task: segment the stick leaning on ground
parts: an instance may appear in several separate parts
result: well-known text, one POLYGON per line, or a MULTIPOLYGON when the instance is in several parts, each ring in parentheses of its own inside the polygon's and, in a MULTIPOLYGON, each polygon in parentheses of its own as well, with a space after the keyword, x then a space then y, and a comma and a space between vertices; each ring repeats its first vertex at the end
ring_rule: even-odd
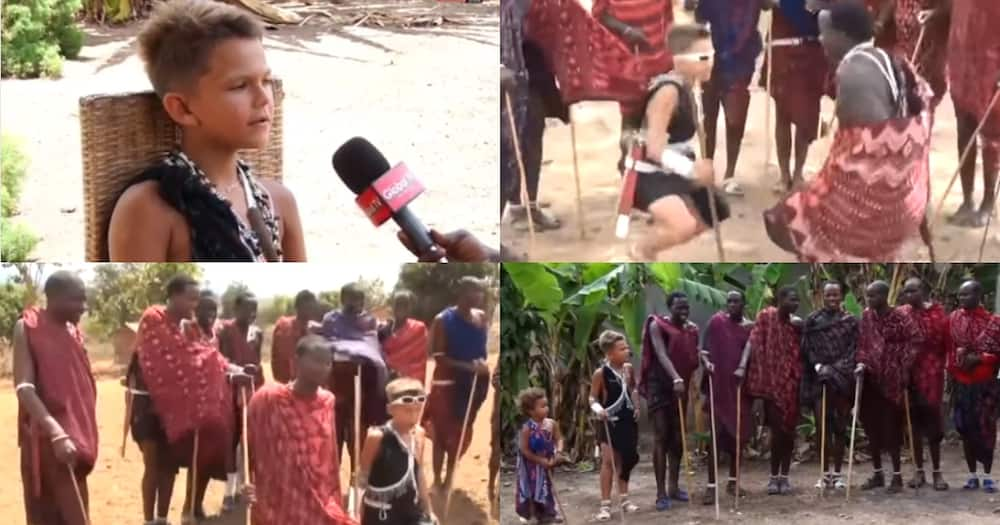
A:
MULTIPOLYGON (((916 465, 916 459, 914 437, 909 398, 910 399, 908 390, 904 392, 904 403, 907 427, 911 457, 916 465)), ((919 493, 920 485, 915 486, 915 490, 919 493)))
POLYGON ((86 525, 90 525, 90 519, 85 505, 82 496, 76 476, 72 465, 67 465, 67 469, 73 486, 78 504, 86 525))
POLYGON ((735 458, 735 482, 734 509, 738 509, 738 504, 740 496, 740 465, 741 445, 740 441, 741 437, 741 412, 742 382, 740 382, 737 387, 736 425, 736 435, 735 439, 736 443, 735 458))
POLYGON ((513 114, 513 108, 509 92, 504 90, 504 102, 507 108, 508 124, 509 125, 519 173, 521 202, 527 204, 527 218, 529 226, 529 254, 534 252, 535 246, 535 232, 534 221, 531 211, 527 190, 526 171, 524 166, 523 157, 520 146, 516 125, 513 114))
POLYGON ((862 387, 862 377, 858 376, 856 379, 854 404, 852 412, 852 422, 849 449, 847 483, 845 501, 849 501, 851 489, 851 482, 853 466, 855 439, 860 399, 862 387))
POLYGON ((361 446, 360 444, 361 434, 360 430, 361 422, 361 366, 359 363, 356 367, 356 373, 354 377, 354 427, 353 431, 354 437, 354 457, 352 463, 352 484, 351 495, 354 501, 352 506, 352 511, 356 519, 360 519, 360 490, 358 486, 357 476, 359 471, 361 446))
MULTIPOLYGON (((248 400, 245 386, 240 390, 242 399, 241 422, 242 428, 241 439, 241 443, 243 455, 244 473, 245 483, 251 483, 250 474, 250 465, 248 443, 248 400)), ((251 505, 248 503, 246 514, 246 525, 250 525, 251 521, 251 505)))
POLYGON ((821 434, 820 457, 820 478, 819 493, 822 498, 825 494, 825 480, 826 458, 825 454, 826 444, 826 409, 827 391, 826 384, 822 384, 821 414, 821 421, 820 428, 821 434))
MULTIPOLYGON (((463 446, 470 417, 472 405, 476 390, 479 377, 479 373, 474 371, 472 385, 470 391, 470 396, 467 405, 460 434, 460 438, 456 449, 455 454, 459 456, 463 446)), ((447 523, 450 509, 450 503, 453 492, 453 478, 447 488, 445 503, 444 514, 442 519, 442 523, 447 523)), ((456 458, 454 463, 456 470, 458 466, 458 459, 456 458)))
MULTIPOLYGON (((714 177, 712 183, 705 186, 708 196, 710 213, 716 244, 718 258, 718 262, 725 262, 725 257, 721 234, 721 228, 718 218, 718 213, 715 198, 715 194, 714 177)), ((699 139, 702 157, 705 158, 707 140, 702 115, 698 114, 695 119, 696 123, 697 133, 699 139)), ((696 99, 693 103, 695 108, 699 108, 696 99)), ((700 109, 695 113, 701 113, 700 109)))
POLYGON ((715 480, 715 514, 716 520, 720 520, 719 489, 720 481, 718 475, 718 457, 717 444, 716 421, 714 408, 714 389, 711 372, 708 376, 710 411, 710 417, 712 436, 713 469, 715 480))

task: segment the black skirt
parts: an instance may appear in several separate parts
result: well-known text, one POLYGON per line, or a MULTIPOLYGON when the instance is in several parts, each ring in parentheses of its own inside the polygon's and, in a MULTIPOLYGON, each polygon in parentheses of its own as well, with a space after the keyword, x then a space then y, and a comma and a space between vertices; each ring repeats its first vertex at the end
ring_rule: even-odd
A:
MULTIPOLYGON (((647 212, 650 205, 658 199, 671 195, 685 196, 689 207, 703 223, 709 226, 713 225, 710 206, 709 195, 707 188, 698 186, 688 179, 673 173, 659 172, 655 173, 638 173, 633 207, 647 212)), ((730 210, 727 202, 716 190, 715 195, 716 211, 720 222, 730 217, 730 210)))

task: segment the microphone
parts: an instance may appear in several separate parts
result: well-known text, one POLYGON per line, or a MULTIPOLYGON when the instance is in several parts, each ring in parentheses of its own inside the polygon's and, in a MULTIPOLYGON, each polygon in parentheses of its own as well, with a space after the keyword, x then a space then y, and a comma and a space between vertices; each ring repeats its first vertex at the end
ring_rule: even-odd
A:
POLYGON ((407 206, 424 191, 423 187, 403 162, 391 167, 379 150, 364 138, 354 137, 339 147, 332 157, 333 168, 348 188, 357 195, 355 202, 377 228, 391 217, 411 240, 417 253, 422 257, 431 253, 435 245, 428 230, 407 206))

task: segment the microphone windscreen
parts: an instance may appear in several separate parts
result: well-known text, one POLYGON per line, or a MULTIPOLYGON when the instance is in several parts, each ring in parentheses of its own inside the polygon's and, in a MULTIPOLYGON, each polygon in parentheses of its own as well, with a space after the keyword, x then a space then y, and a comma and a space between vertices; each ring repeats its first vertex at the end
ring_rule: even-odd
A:
POLYGON ((349 189, 356 194, 360 194, 382 175, 390 170, 390 164, 377 148, 364 138, 355 137, 342 144, 334 154, 332 160, 333 166, 338 175, 349 189))

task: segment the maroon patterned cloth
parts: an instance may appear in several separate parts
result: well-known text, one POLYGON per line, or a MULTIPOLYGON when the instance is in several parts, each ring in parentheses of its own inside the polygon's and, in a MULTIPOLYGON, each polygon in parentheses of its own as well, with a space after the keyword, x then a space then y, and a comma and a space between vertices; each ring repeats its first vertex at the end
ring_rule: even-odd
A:
POLYGON ((826 161, 820 173, 803 188, 793 192, 772 208, 763 213, 768 235, 779 247, 797 254, 801 261, 839 261, 895 260, 904 242, 918 234, 929 196, 929 152, 930 148, 929 111, 930 87, 913 73, 911 64, 902 63, 911 100, 919 100, 925 110, 906 118, 896 118, 870 125, 843 126, 838 129, 826 161))
POLYGON ((666 50, 665 37, 673 22, 672 2, 668 0, 595 0, 591 12, 587 12, 576 0, 533 0, 525 22, 525 38, 539 44, 544 53, 548 64, 558 81, 563 102, 570 104, 584 100, 618 100, 624 117, 640 116, 644 109, 647 85, 651 77, 672 70, 672 59, 666 50), (652 51, 638 51, 599 22, 597 18, 605 12, 628 25, 642 30, 652 51))
MULTIPOLYGON (((947 63, 950 85, 950 93, 956 109, 977 119, 982 118, 995 92, 1000 72, 1000 39, 996 36, 1000 27, 1000 2, 976 0, 952 0, 951 19, 947 63)), ((994 105, 982 130, 982 137, 996 148, 1000 147, 1000 103, 994 105)))
MULTIPOLYGON (((703 404, 703 409, 706 414, 710 413, 710 408, 714 408, 715 417, 721 428, 729 436, 736 437, 736 426, 737 390, 741 387, 733 374, 739 366, 744 349, 749 339, 753 324, 744 318, 741 322, 734 321, 727 312, 718 312, 710 320, 706 329, 704 346, 715 369, 713 376, 714 406, 710 407, 708 403, 703 404)), ((752 425, 741 422, 740 435, 740 443, 746 443, 751 437, 752 425)), ((741 399, 742 407, 742 414, 749 414, 751 407, 750 395, 743 395, 741 399)), ((702 380, 702 392, 706 399, 709 393, 707 380, 702 380)))
POLYGON ((859 332, 859 319, 845 311, 830 311, 822 309, 808 316, 805 323, 801 349, 805 366, 800 394, 802 403, 810 407, 822 398, 822 386, 815 368, 817 364, 830 366, 832 370, 827 383, 832 392, 843 398, 850 398, 853 394, 855 383, 854 372, 859 332))
POLYGON ((932 303, 929 308, 916 309, 909 305, 899 307, 900 311, 912 318, 921 334, 922 343, 918 345, 916 357, 910 373, 911 383, 921 398, 921 403, 939 411, 942 402, 944 383, 944 373, 947 356, 954 350, 949 319, 948 315, 940 304, 932 303))
POLYGON ((921 332, 915 321, 905 312, 898 308, 891 309, 884 315, 880 315, 870 308, 866 308, 863 313, 861 322, 859 343, 856 361, 865 365, 866 369, 865 373, 879 389, 883 396, 897 407, 903 406, 903 394, 908 382, 908 377, 921 342, 921 332))
POLYGON ((916 55, 914 63, 916 70, 929 84, 933 92, 931 103, 932 113, 942 99, 948 87, 946 71, 949 33, 948 17, 939 17, 926 24, 922 41, 920 38, 921 26, 916 18, 920 11, 935 8, 940 4, 942 0, 896 0, 894 20, 896 32, 896 40, 893 52, 907 60, 912 60, 919 40, 920 48, 916 55))
POLYGON ((782 427, 787 432, 793 432, 799 416, 798 391, 802 373, 800 350, 800 330, 790 322, 780 318, 777 307, 767 307, 759 313, 750 335, 751 353, 747 373, 746 389, 753 398, 762 398, 773 402, 782 415, 782 427))
POLYGON ((980 306, 970 310, 962 308, 956 310, 950 315, 951 332, 956 352, 951 352, 948 357, 948 369, 958 382, 965 384, 979 383, 991 380, 995 377, 996 372, 995 368, 1000 360, 1000 317, 989 313, 984 307, 980 306), (979 354, 982 360, 980 364, 970 371, 958 366, 957 351, 960 347, 966 352, 979 354))

